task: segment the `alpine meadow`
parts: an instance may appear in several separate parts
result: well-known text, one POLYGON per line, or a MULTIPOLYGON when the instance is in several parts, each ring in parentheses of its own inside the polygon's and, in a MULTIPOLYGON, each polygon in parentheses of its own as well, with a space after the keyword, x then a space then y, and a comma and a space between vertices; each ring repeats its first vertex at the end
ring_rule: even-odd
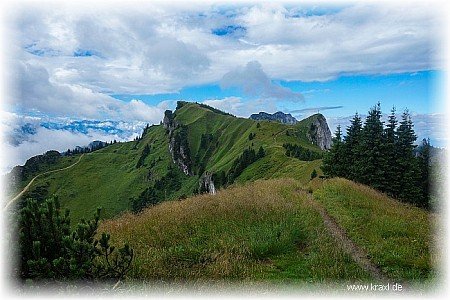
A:
POLYGON ((85 293, 89 295, 183 295, 190 292, 206 295, 238 293, 276 296, 290 294, 377 296, 432 295, 443 292, 444 231, 446 134, 444 105, 434 90, 444 75, 441 56, 439 43, 442 14, 426 3, 343 3, 272 2, 268 3, 176 2, 115 3, 110 6, 99 3, 19 3, 7 5, 13 13, 7 20, 12 45, 4 45, 9 56, 5 70, 10 86, 0 122, 4 147, 1 168, 3 215, 7 222, 4 231, 4 272, 10 295, 61 295, 85 293))

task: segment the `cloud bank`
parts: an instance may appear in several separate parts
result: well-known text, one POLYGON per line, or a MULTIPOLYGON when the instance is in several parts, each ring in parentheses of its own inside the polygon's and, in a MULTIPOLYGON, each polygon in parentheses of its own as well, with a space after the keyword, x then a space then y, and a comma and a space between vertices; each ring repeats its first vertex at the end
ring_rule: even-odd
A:
POLYGON ((257 61, 248 62, 245 67, 239 67, 225 74, 220 82, 221 88, 227 88, 234 87, 241 88, 246 95, 259 97, 265 99, 286 100, 296 102, 304 101, 304 96, 300 93, 294 92, 289 89, 273 83, 263 70, 261 64, 257 61))
POLYGON ((7 39, 12 42, 5 47, 8 67, 7 77, 11 91, 7 105, 11 110, 36 111, 61 115, 77 115, 81 117, 135 118, 141 120, 153 120, 158 111, 144 103, 122 103, 108 94, 152 94, 178 92, 182 87, 220 82, 223 87, 235 86, 254 96, 301 101, 303 96, 284 87, 274 84, 273 80, 323 81, 347 74, 386 74, 436 69, 443 67, 440 52, 440 16, 434 6, 423 3, 412 5, 380 3, 363 3, 331 9, 320 14, 302 4, 290 5, 280 3, 247 5, 228 5, 192 3, 172 5, 157 2, 111 7, 91 5, 88 10, 81 4, 71 3, 48 5, 33 3, 21 3, 12 7, 5 31, 7 39))

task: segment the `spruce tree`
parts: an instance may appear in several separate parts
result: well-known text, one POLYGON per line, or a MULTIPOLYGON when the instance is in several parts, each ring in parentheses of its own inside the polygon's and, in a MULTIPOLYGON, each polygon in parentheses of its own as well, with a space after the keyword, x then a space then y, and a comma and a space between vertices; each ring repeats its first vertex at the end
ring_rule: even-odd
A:
POLYGON ((383 154, 384 133, 383 124, 381 120, 381 110, 380 103, 376 103, 378 104, 371 108, 366 119, 362 132, 361 142, 359 146, 359 154, 361 155, 360 166, 359 164, 360 172, 358 181, 373 186, 374 188, 382 190, 385 182, 385 172, 384 168, 385 164, 385 158, 383 154))
POLYGON ((420 181, 420 172, 418 162, 414 155, 414 150, 416 146, 414 143, 417 138, 413 129, 413 125, 409 111, 406 109, 402 115, 402 120, 397 130, 398 141, 396 149, 398 150, 397 165, 401 174, 399 178, 399 189, 398 196, 403 200, 417 204, 420 202, 421 196, 421 191, 419 183, 420 181))
POLYGON ((429 139, 423 139, 422 144, 420 147, 418 155, 418 160, 420 172, 421 180, 420 184, 421 186, 421 198, 418 204, 422 207, 429 208, 430 196, 429 197, 430 187, 429 175, 430 163, 430 153, 431 147, 429 139))
POLYGON ((344 170, 343 163, 344 165, 343 156, 343 147, 341 127, 342 126, 338 125, 335 133, 335 137, 333 139, 333 143, 331 148, 325 155, 323 160, 323 164, 321 168, 326 175, 331 177, 338 176, 346 177, 346 175, 343 170, 344 170))
POLYGON ((385 170, 385 174, 386 182, 384 190, 388 195, 394 196, 398 195, 400 188, 400 179, 402 175, 400 170, 397 164, 399 153, 397 149, 398 139, 396 130, 398 123, 395 113, 396 111, 394 105, 391 110, 391 114, 389 115, 387 125, 385 131, 385 140, 384 155, 386 159, 384 168, 385 170))
POLYGON ((264 157, 265 156, 265 152, 262 146, 260 146, 258 151, 257 154, 256 159, 259 159, 264 157))
POLYGON ((346 135, 344 139, 343 150, 343 156, 345 172, 347 176, 346 177, 352 180, 358 181, 361 174, 361 158, 358 151, 361 140, 362 124, 361 118, 357 112, 351 121, 351 125, 347 129, 346 135))

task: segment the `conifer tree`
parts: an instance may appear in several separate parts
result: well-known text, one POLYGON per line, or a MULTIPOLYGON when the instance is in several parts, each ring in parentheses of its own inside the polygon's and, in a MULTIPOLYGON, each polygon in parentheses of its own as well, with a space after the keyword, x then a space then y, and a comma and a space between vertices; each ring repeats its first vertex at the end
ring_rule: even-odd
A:
POLYGON ((400 188, 400 182, 399 180, 402 175, 397 163, 399 153, 397 149, 398 143, 398 138, 396 130, 398 123, 395 113, 396 111, 394 105, 391 110, 391 114, 389 115, 387 125, 385 131, 385 140, 384 155, 386 159, 384 168, 386 181, 384 189, 385 192, 392 196, 397 196, 400 188))
POLYGON ((431 147, 429 139, 423 139, 418 155, 418 159, 421 178, 421 185, 422 195, 420 200, 418 204, 420 206, 428 208, 429 206, 430 198, 429 194, 430 190, 429 172, 430 166, 430 153, 431 147))
POLYGON ((414 150, 416 146, 414 143, 417 138, 414 132, 410 114, 406 109, 402 115, 402 119, 397 130, 398 142, 396 147, 398 152, 397 165, 401 174, 399 178, 399 189, 398 196, 403 200, 417 204, 420 202, 421 196, 421 191, 419 183, 420 181, 420 172, 418 162, 414 156, 414 150))
POLYGON ((377 189, 382 189, 383 185, 385 182, 385 171, 383 167, 385 166, 385 158, 383 155, 383 150, 384 134, 383 123, 381 120, 381 110, 380 103, 376 103, 378 104, 371 108, 366 119, 362 132, 361 142, 358 150, 361 157, 359 168, 360 168, 359 181, 372 186, 377 189))
POLYGON ((265 152, 262 146, 260 146, 258 151, 257 154, 256 159, 259 159, 264 157, 265 156, 265 152))
POLYGON ((332 177, 335 176, 341 176, 346 177, 346 175, 343 171, 343 149, 342 134, 341 127, 342 126, 338 125, 335 133, 335 137, 333 139, 333 143, 331 148, 325 155, 323 161, 322 169, 325 174, 332 177))
POLYGON ((361 172, 361 164, 360 160, 361 158, 358 151, 361 140, 362 124, 361 118, 358 113, 355 113, 350 125, 347 129, 346 135, 344 139, 343 150, 343 164, 349 179, 357 181, 360 176, 361 172))
POLYGON ((71 230, 70 224, 69 211, 61 212, 58 200, 54 198, 39 204, 34 200, 27 201, 26 206, 20 211, 19 228, 20 277, 24 279, 52 279, 61 280, 113 278, 122 279, 130 268, 133 257, 133 250, 126 244, 117 251, 109 244, 110 234, 103 233, 100 239, 96 238, 97 231, 100 214, 100 209, 98 209, 93 219, 88 221, 82 219, 75 230, 71 230))

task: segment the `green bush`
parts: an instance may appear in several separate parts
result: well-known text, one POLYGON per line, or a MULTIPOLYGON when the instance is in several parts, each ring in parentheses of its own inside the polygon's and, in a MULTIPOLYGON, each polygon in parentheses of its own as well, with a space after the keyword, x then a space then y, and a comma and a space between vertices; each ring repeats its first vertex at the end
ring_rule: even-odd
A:
POLYGON ((117 251, 109 243, 110 235, 104 232, 98 240, 96 236, 100 214, 100 207, 96 212, 93 220, 82 220, 72 232, 70 225, 69 210, 61 213, 58 198, 47 199, 42 205, 34 200, 27 201, 26 206, 20 211, 19 230, 20 277, 24 279, 44 279, 63 280, 116 278, 122 280, 130 268, 133 257, 133 251, 127 244, 117 251))

